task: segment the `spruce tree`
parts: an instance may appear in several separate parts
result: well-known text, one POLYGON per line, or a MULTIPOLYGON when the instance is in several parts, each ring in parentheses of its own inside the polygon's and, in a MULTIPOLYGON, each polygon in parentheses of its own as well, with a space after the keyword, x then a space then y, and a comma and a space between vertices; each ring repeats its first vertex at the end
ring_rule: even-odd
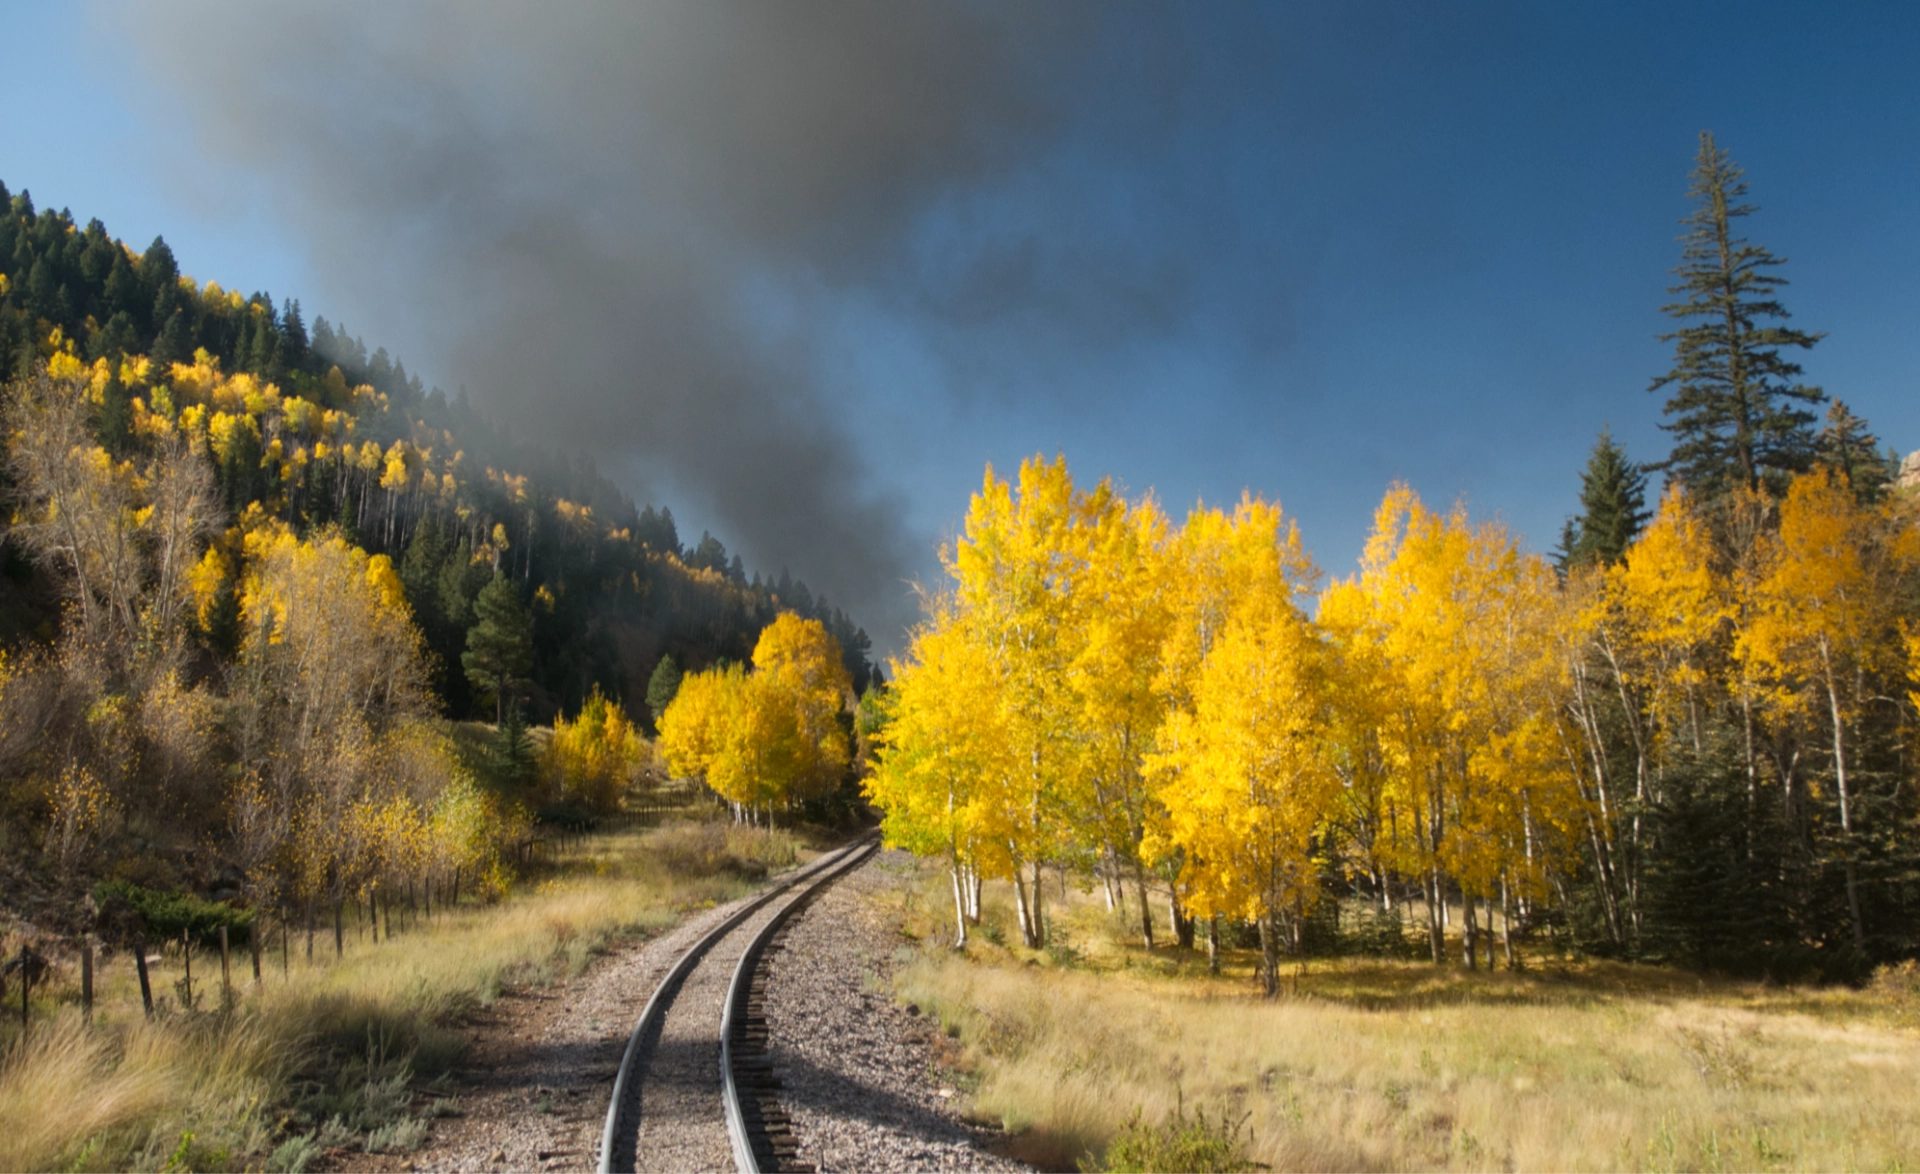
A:
POLYGON ((1569 519, 1562 540, 1561 562, 1564 570, 1588 564, 1610 565, 1619 562, 1650 516, 1645 501, 1646 476, 1628 460, 1624 450, 1603 430, 1581 475, 1581 515, 1569 519))
POLYGON ((1826 415, 1825 424, 1817 440, 1817 459, 1819 464, 1831 469, 1851 486, 1857 499, 1868 505, 1878 501, 1886 486, 1897 477, 1899 464, 1896 455, 1879 451, 1879 440, 1871 431, 1866 421, 1854 414, 1842 400, 1834 399, 1826 415))
POLYGON ((510 578, 497 574, 480 592, 473 605, 476 621, 467 634, 467 649, 461 658, 466 675, 479 695, 492 697, 496 703, 496 722, 503 720, 507 702, 515 683, 522 679, 531 665, 532 649, 528 618, 520 602, 518 590, 510 578))
POLYGON ((662 656, 650 678, 646 693, 646 702, 652 714, 656 730, 666 708, 677 695, 682 679, 682 673, 672 656, 668 654, 662 656))
POLYGON ((1734 234, 1733 222, 1758 210, 1742 201, 1748 190, 1742 171, 1715 142, 1710 132, 1703 132, 1689 193, 1698 206, 1688 219, 1677 283, 1669 291, 1685 298, 1662 309, 1684 325, 1660 339, 1676 343, 1674 368, 1652 381, 1649 391, 1671 388, 1664 410, 1676 442, 1668 459, 1649 468, 1664 470, 1681 479, 1698 499, 1710 502, 1739 487, 1779 489, 1790 474, 1807 469, 1814 454, 1813 415, 1806 407, 1826 400, 1822 390, 1799 383, 1802 368, 1782 355, 1783 348, 1809 349, 1824 336, 1760 322, 1790 317, 1775 293, 1786 281, 1772 271, 1786 260, 1734 234))

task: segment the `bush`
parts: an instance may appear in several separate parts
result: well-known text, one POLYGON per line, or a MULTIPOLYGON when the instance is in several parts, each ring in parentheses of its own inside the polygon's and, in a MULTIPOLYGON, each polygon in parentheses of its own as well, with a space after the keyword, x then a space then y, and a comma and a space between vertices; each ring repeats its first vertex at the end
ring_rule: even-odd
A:
POLYGON ((1081 1166, 1084 1171, 1140 1172, 1187 1171, 1196 1174, 1250 1171, 1259 1168, 1245 1156, 1242 1132, 1246 1118, 1234 1119, 1224 1108, 1217 1119, 1210 1119, 1203 1109, 1188 1117, 1181 1099, 1173 1116, 1156 1126, 1143 1122, 1141 1110, 1136 1109, 1118 1136, 1107 1145, 1104 1161, 1096 1164, 1083 1160, 1081 1166))
POLYGON ((122 899, 138 913, 152 935, 159 940, 177 939, 185 933, 202 946, 217 944, 221 925, 227 926, 230 944, 247 943, 253 918, 253 910, 237 908, 225 902, 210 902, 185 892, 147 889, 127 881, 108 881, 97 885, 93 893, 96 904, 103 906, 116 897, 122 899))

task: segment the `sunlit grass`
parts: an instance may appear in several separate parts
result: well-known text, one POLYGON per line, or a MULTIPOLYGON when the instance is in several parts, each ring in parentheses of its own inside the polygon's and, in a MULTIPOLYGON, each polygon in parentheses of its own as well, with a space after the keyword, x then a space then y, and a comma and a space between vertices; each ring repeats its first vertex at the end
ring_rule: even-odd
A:
MULTIPOLYGON (((1533 958, 1530 972, 1485 974, 1407 962, 1330 959, 1290 965, 1280 1000, 1259 997, 1248 952, 1230 953, 1223 976, 1208 977, 1203 955, 1143 951, 1126 940, 1132 926, 1079 896, 1059 919, 1068 947, 1035 953, 978 939, 964 955, 929 945, 899 973, 900 995, 932 1010, 962 1043, 972 1075, 974 1113, 1015 1130, 1022 1155, 1051 1166, 1099 1156, 1137 1109, 1148 1122, 1172 1118, 1180 1104, 1246 1122, 1246 1157, 1276 1169, 1866 1169, 1905 1169, 1920 1162, 1920 1039, 1914 983, 1894 976, 1867 990, 1797 988, 1715 980, 1671 969, 1533 958)), ((939 891, 930 885, 900 902, 910 928, 923 933, 938 923, 939 891)), ((1009 911, 989 904, 988 917, 1012 925, 1009 911)))
POLYGON ((374 942, 369 927, 349 923, 344 957, 336 960, 330 922, 316 933, 311 965, 298 928, 283 951, 277 931, 269 930, 258 987, 244 949, 232 956, 233 1006, 224 1011, 218 952, 195 954, 193 1013, 184 1010, 177 953, 151 968, 159 1015, 145 1018, 131 957, 115 957, 98 973, 94 1021, 82 1022, 76 976, 67 968, 35 998, 30 1031, 22 1044, 17 1017, 0 1034, 0 1170, 294 1167, 312 1159, 319 1143, 374 1148, 420 1136, 407 1122, 419 1086, 455 1062, 463 1046, 460 1017, 508 989, 577 973, 621 935, 658 932, 694 910, 740 896, 767 870, 793 862, 799 849, 791 835, 705 825, 679 825, 587 837, 544 865, 508 900, 397 920, 395 937, 374 942))

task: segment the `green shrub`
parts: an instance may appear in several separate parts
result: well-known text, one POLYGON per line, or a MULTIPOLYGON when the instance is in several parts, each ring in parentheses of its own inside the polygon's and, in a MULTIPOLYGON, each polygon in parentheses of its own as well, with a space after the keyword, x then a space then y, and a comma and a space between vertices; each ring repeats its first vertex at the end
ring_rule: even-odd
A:
POLYGON ((1140 1174, 1183 1171, 1195 1174, 1235 1174, 1260 1168, 1245 1157, 1242 1133, 1246 1118, 1235 1119, 1224 1109, 1217 1119, 1210 1119, 1202 1108, 1189 1118, 1181 1100, 1173 1116, 1156 1126, 1143 1121, 1141 1111, 1136 1109, 1120 1133, 1107 1146, 1103 1161, 1097 1164, 1082 1160, 1081 1169, 1140 1174))
POLYGON ((156 939, 171 940, 186 934, 202 945, 216 945, 221 925, 228 928, 230 945, 247 943, 253 918, 253 910, 237 908, 225 902, 210 902, 184 892, 147 889, 127 881, 119 880, 99 883, 93 894, 97 904, 103 905, 116 896, 123 899, 138 913, 156 939))

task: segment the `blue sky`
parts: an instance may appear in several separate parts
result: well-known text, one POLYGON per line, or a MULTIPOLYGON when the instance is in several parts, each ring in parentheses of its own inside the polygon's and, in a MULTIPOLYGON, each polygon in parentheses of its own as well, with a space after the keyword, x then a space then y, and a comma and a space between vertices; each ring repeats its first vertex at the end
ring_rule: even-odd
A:
MULTIPOLYGON (((930 573, 986 463, 1064 451, 1077 475, 1154 489, 1175 509, 1246 489, 1281 499, 1326 570, 1349 571, 1378 498, 1394 478, 1438 504, 1462 495, 1544 550, 1574 506, 1578 470, 1603 424, 1640 460, 1667 448, 1648 386, 1670 349, 1658 341, 1678 221, 1701 129, 1711 129, 1746 171, 1760 209, 1743 227, 1789 259, 1785 292, 1796 325, 1829 337, 1805 359, 1809 380, 1845 400, 1902 451, 1920 447, 1920 7, 1783 5, 1203 5, 1179 10, 1100 8, 1067 33, 1002 44, 974 85, 963 72, 930 99, 912 69, 864 71, 872 55, 913 61, 910 33, 890 40, 861 23, 859 56, 798 52, 792 70, 835 118, 926 118, 928 151, 971 152, 966 162, 826 145, 842 171, 783 160, 792 128, 751 111, 685 118, 678 102, 756 93, 746 76, 651 85, 645 71, 672 74, 672 53, 623 55, 622 27, 491 37, 391 24, 319 47, 224 10, 44 7, 11 10, 16 96, 0 111, 0 178, 137 244, 164 232, 186 271, 343 320, 431 382, 467 384, 481 402, 561 446, 585 446, 636 495, 669 503, 696 536, 704 525, 742 551, 751 567, 782 564, 832 591, 886 644, 908 615, 901 579, 930 573), (581 223, 634 243, 632 257, 675 271, 674 285, 635 287, 632 314, 663 288, 690 329, 726 341, 607 391, 604 364, 536 390, 419 307, 448 306, 447 254, 501 221, 472 210, 509 179, 528 189, 506 208, 563 207, 578 194, 581 223), (707 445, 727 433, 701 430, 702 379, 737 379, 740 396, 826 422, 803 428, 806 462, 832 457, 811 513, 772 485, 733 494, 657 436, 681 419, 707 445), (402 165, 444 136, 513 145, 519 169, 402 165), (366 137, 411 204, 365 194, 369 181, 326 187, 366 137), (610 89, 566 77, 587 44, 610 89), (753 371, 716 374, 713 354, 736 345, 753 371), (594 122, 620 100, 650 129, 627 136, 625 119, 594 122), (589 146, 573 151, 556 126, 592 122, 589 146), (263 92, 260 122, 232 112, 263 92)), ((506 312, 457 288, 449 312, 473 319, 506 312)), ((779 467, 777 435, 752 467, 779 467)))

